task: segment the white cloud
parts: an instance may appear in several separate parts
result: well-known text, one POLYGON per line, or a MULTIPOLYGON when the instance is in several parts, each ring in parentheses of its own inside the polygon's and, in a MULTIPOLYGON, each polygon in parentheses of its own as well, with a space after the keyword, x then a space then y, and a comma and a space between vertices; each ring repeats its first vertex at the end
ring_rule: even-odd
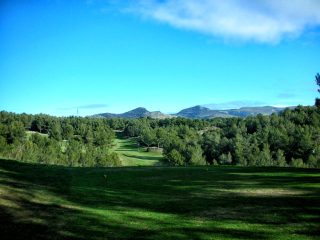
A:
POLYGON ((210 109, 217 110, 236 109, 243 107, 251 107, 264 106, 269 105, 265 102, 257 101, 243 100, 241 101, 233 101, 216 103, 206 104, 200 105, 210 109))
POLYGON ((306 28, 313 27, 320 25, 320 0, 160 0, 137 0, 130 8, 130 10, 143 16, 149 18, 166 23, 175 27, 192 30, 211 35, 218 36, 228 39, 245 40, 270 43, 275 43, 281 40, 285 37, 299 36, 306 28))

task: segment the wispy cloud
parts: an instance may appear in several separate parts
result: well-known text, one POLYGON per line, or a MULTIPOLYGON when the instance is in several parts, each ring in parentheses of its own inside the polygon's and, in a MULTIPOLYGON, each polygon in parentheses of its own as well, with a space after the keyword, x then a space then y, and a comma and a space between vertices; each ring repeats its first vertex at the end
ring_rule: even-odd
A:
POLYGON ((106 104, 89 104, 87 105, 83 105, 71 107, 63 107, 56 109, 59 110, 64 111, 68 111, 78 109, 95 109, 108 107, 108 105, 106 104))
POLYGON ((219 103, 203 104, 202 106, 215 110, 234 109, 240 108, 243 107, 264 106, 267 104, 264 102, 258 101, 254 101, 245 100, 241 101, 232 101, 219 103))
POLYGON ((291 99, 297 97, 297 95, 293 93, 281 93, 276 96, 280 99, 291 99))
POLYGON ((79 106, 76 108, 83 109, 92 109, 103 108, 109 106, 106 104, 90 104, 86 105, 79 106))
POLYGON ((258 0, 254 1, 250 0, 154 0, 136 0, 128 9, 128 11, 140 14, 144 17, 163 22, 178 28, 187 29, 192 30, 211 35, 218 36, 229 39, 260 42, 267 43, 275 43, 286 37, 296 37, 303 33, 307 28, 320 26, 320 0, 258 0))

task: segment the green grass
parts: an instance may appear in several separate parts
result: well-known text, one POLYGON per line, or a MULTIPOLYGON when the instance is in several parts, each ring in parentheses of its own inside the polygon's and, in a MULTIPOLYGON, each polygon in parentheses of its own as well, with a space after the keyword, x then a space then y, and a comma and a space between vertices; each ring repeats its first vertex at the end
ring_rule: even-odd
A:
POLYGON ((319 239, 320 219, 320 170, 310 169, 276 168, 215 167, 192 167, 186 168, 152 167, 96 168, 74 168, 28 164, 9 160, 0 160, 0 239, 7 239, 167 239, 319 239))
POLYGON ((161 153, 157 152, 148 152, 145 148, 141 147, 139 148, 134 138, 124 138, 119 133, 115 141, 115 145, 113 149, 115 152, 119 154, 123 166, 156 166, 163 165, 163 157, 161 153))
POLYGON ((27 138, 30 138, 32 135, 37 134, 43 137, 48 137, 48 134, 41 133, 33 131, 26 131, 27 138))

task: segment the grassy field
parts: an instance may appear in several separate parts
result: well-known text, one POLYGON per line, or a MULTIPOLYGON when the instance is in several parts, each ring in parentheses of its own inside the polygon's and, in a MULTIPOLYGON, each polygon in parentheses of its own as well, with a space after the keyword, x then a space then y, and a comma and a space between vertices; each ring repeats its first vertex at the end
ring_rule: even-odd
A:
POLYGON ((121 132, 120 135, 118 132, 117 137, 115 142, 114 151, 118 153, 122 162, 123 166, 156 166, 163 165, 163 157, 161 153, 157 152, 149 152, 144 148, 138 148, 137 146, 137 142, 132 138, 125 138, 121 136, 121 132))
POLYGON ((320 219, 320 170, 308 169, 277 168, 205 167, 176 168, 164 167, 85 168, 73 168, 27 164, 14 161, 1 159, 0 164, 0 239, 201 239, 319 239, 320 219))

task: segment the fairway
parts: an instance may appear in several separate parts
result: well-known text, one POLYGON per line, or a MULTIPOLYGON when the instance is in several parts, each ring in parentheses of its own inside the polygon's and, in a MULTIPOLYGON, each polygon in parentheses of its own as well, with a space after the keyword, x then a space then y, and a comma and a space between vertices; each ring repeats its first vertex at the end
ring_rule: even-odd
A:
POLYGON ((115 141, 115 145, 112 149, 117 153, 118 153, 121 160, 123 166, 156 166, 163 165, 163 157, 161 153, 157 152, 149 152, 145 149, 147 148, 141 147, 139 148, 135 139, 133 138, 125 138, 120 134, 118 133, 115 141))
POLYGON ((1 239, 201 239, 319 239, 320 203, 320 171, 312 169, 276 168, 216 167, 176 167, 74 168, 28 164, 9 160, 0 160, 0 225, 1 239))

